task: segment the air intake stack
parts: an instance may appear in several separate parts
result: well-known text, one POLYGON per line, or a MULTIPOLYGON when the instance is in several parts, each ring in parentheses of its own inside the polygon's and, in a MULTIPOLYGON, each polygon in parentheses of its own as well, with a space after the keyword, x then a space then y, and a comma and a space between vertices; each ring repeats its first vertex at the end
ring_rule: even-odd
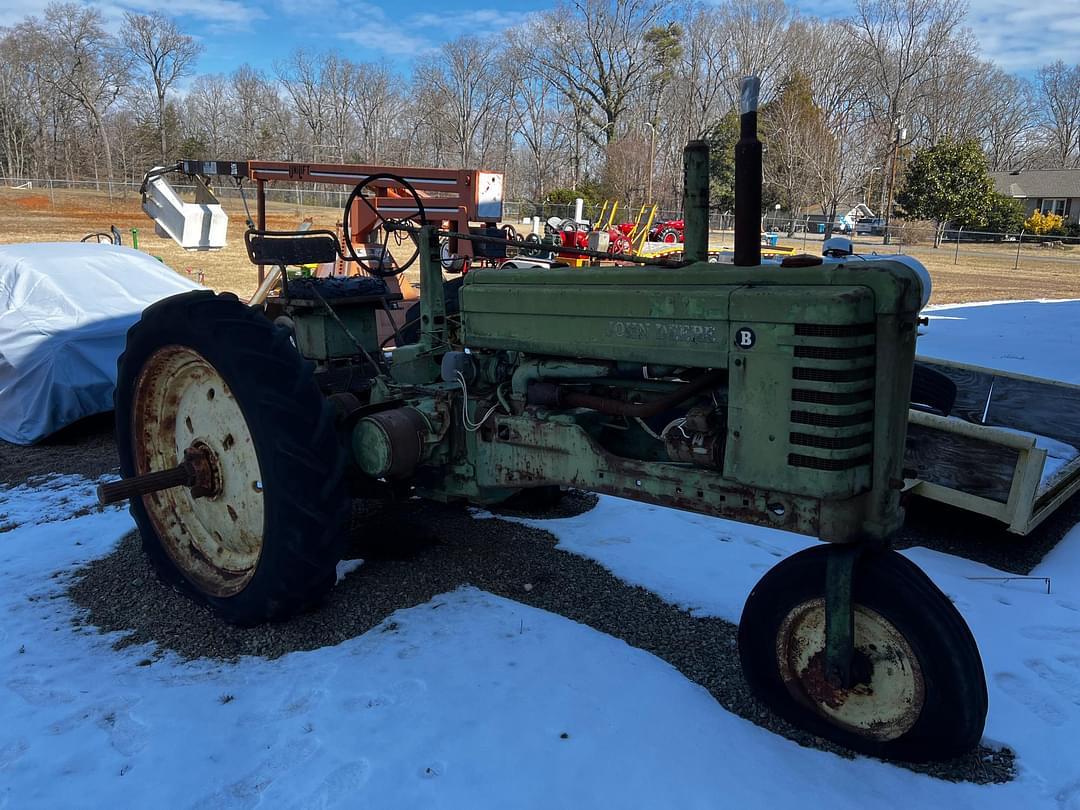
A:
POLYGON ((693 262, 705 262, 707 258, 709 236, 708 225, 709 201, 709 147, 705 141, 696 140, 688 143, 684 150, 684 258, 693 262))
POLYGON ((735 209, 734 266, 758 266, 761 262, 762 147, 757 134, 757 125, 760 79, 754 75, 742 79, 740 90, 740 137, 735 147, 735 209))

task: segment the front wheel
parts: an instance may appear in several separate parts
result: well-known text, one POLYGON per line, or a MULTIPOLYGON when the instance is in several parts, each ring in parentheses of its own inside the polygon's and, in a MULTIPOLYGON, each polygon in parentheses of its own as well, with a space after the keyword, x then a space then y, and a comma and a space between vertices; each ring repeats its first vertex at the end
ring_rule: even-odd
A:
POLYGON ((985 676, 975 642, 958 610, 918 567, 896 552, 866 552, 856 565, 852 587, 855 649, 852 664, 856 682, 848 688, 829 682, 825 666, 825 594, 827 546, 817 546, 789 557, 769 571, 748 596, 739 627, 739 651, 744 674, 754 693, 777 713, 798 726, 857 751, 875 756, 915 761, 947 759, 965 753, 980 741, 987 711, 985 676))
POLYGON ((349 504, 343 482, 344 452, 336 436, 333 413, 312 379, 312 364, 300 357, 285 330, 231 296, 197 291, 168 298, 149 307, 129 332, 125 352, 119 359, 116 395, 116 431, 122 476, 128 478, 175 467, 190 448, 206 459, 211 471, 204 493, 178 486, 130 499, 130 508, 147 554, 160 578, 207 602, 224 620, 247 625, 286 618, 317 601, 334 583, 345 514, 349 504))

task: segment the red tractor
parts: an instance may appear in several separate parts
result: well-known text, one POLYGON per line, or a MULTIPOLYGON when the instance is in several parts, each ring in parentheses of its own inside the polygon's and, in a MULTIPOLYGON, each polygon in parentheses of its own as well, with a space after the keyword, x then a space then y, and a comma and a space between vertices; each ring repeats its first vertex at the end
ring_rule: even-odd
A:
POLYGON ((671 244, 684 242, 684 220, 682 219, 663 221, 658 223, 649 231, 649 241, 662 242, 671 244))

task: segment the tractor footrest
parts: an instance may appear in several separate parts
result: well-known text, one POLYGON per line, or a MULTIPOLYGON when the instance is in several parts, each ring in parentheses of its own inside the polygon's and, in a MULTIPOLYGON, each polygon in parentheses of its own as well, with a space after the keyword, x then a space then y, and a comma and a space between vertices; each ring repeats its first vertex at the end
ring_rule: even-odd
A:
POLYGON ((387 299, 389 301, 401 300, 402 296, 396 293, 392 294, 383 279, 369 276, 350 276, 346 277, 303 277, 290 279, 288 283, 287 303, 303 306, 310 302, 321 307, 320 298, 338 304, 387 299))

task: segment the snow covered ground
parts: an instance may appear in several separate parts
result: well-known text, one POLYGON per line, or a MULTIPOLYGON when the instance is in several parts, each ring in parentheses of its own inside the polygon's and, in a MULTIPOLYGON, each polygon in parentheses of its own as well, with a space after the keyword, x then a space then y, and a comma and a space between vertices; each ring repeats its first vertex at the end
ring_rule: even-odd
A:
POLYGON ((930 306, 923 311, 930 321, 918 343, 918 353, 926 357, 944 359, 1076 384, 1080 384, 1080 324, 1080 300, 1036 300, 1032 301, 1010 301, 930 306))
MULTIPOLYGON (((906 551, 955 602, 971 626, 984 658, 991 698, 985 741, 1016 750, 1019 776, 1007 785, 951 784, 867 758, 849 759, 798 746, 721 709, 708 693, 664 662, 580 624, 467 587, 397 614, 367 634, 330 648, 229 664, 164 657, 141 667, 153 651, 143 646, 112 650, 115 637, 74 629, 75 608, 64 596, 66 579, 84 562, 108 553, 133 524, 123 510, 92 511, 93 482, 68 477, 0 491, 0 755, 0 808, 134 807, 615 808, 807 807, 860 808, 893 805, 899 798, 918 807, 1080 808, 1080 528, 1074 529, 1033 573, 1053 583, 1011 578, 980 564, 923 549, 906 551)), ((566 551, 593 558, 612 572, 700 615, 737 620, 745 595, 768 566, 811 542, 794 535, 602 497, 596 509, 580 517, 528 523, 553 531, 566 551)), ((990 366, 1000 346, 988 338, 944 356, 990 366)), ((995 333, 998 307, 964 307, 968 327, 995 333)), ((1015 369, 1059 378, 1072 356, 1053 351, 1059 366, 1015 369)), ((1052 311, 1073 329, 1080 304, 1052 311)))

